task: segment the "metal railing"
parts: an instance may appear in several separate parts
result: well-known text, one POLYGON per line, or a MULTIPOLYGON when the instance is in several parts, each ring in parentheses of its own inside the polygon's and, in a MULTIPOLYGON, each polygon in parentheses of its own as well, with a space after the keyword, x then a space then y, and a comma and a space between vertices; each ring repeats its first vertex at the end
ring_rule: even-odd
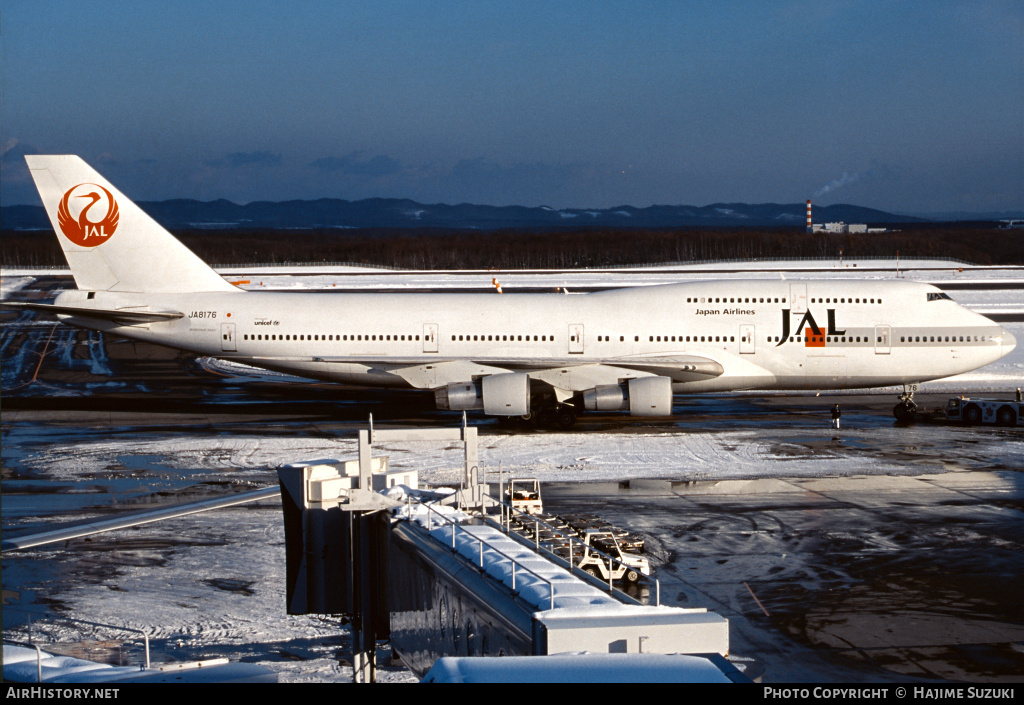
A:
MULTIPOLYGON (((525 517, 527 521, 534 521, 534 549, 539 554, 549 554, 556 562, 567 563, 571 574, 578 570, 585 573, 574 561, 574 548, 578 545, 581 558, 586 555, 588 549, 591 554, 596 554, 607 563, 608 580, 607 589, 613 596, 617 592, 635 602, 635 598, 614 587, 613 565, 617 564, 627 571, 637 569, 587 543, 570 533, 565 532, 542 521, 536 517, 521 511, 501 500, 484 493, 484 497, 500 508, 501 521, 497 524, 506 535, 517 535, 510 527, 512 516, 525 517), (546 530, 554 533, 557 538, 568 542, 568 561, 540 540, 540 528, 542 524, 546 530)), ((653 585, 655 596, 655 605, 660 607, 660 582, 657 578, 639 573, 638 583, 653 585)), ((484 520, 494 522, 488 517, 484 516, 484 520)))
MULTIPOLYGON (((549 609, 555 609, 555 590, 554 583, 548 578, 538 573, 525 565, 521 564, 519 560, 488 544, 481 538, 464 529, 458 521, 438 511, 427 503, 415 502, 418 506, 426 508, 428 512, 427 519, 427 534, 436 541, 442 542, 432 533, 430 515, 435 514, 445 523, 451 526, 451 550, 457 553, 457 535, 459 531, 478 543, 479 547, 477 566, 482 572, 487 570, 484 562, 485 548, 504 559, 509 561, 511 566, 511 588, 514 594, 517 590, 516 577, 516 568, 527 573, 547 584, 549 596, 549 609)), ((407 496, 406 507, 410 510, 407 518, 412 522, 411 515, 412 498, 407 496)))
MULTIPOLYGON (((36 649, 37 680, 42 683, 42 650, 33 633, 33 617, 38 618, 35 624, 38 628, 39 621, 46 620, 57 622, 63 622, 137 634, 141 635, 144 647, 144 665, 139 666, 141 670, 149 669, 151 665, 150 658, 150 647, 148 635, 144 631, 130 627, 83 620, 47 612, 41 614, 14 607, 7 607, 6 610, 26 615, 27 637, 28 641, 24 644, 6 637, 4 642, 27 646, 36 649)), ((57 645, 61 642, 53 641, 43 641, 41 645, 52 644, 57 645)))

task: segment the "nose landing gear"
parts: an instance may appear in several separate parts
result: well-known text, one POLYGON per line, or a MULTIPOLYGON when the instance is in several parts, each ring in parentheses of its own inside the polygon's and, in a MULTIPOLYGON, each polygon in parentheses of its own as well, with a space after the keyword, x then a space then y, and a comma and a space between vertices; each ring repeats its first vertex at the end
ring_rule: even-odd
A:
POLYGON ((893 414, 897 421, 903 423, 909 423, 914 421, 916 417, 918 408, 913 399, 914 392, 919 388, 916 383, 911 385, 904 385, 904 390, 900 397, 900 402, 893 407, 893 414))

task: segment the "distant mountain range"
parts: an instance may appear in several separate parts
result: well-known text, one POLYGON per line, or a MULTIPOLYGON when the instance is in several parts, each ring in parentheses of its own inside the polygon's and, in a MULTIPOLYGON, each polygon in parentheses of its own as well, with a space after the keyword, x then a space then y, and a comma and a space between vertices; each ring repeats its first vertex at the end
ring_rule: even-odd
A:
MULTIPOLYGON (((645 208, 626 206, 604 209, 557 209, 542 207, 424 204, 409 200, 376 198, 357 201, 323 199, 306 201, 256 202, 240 205, 224 200, 205 202, 193 200, 174 200, 138 203, 148 214, 170 230, 243 228, 247 229, 404 228, 414 227, 491 230, 509 228, 643 228, 756 226, 761 227, 798 227, 805 223, 805 204, 763 204, 723 203, 704 206, 652 206, 645 208)), ((836 222, 878 224, 926 222, 926 219, 894 214, 858 206, 841 204, 813 207, 814 223, 836 222)), ((3 229, 26 230, 49 229, 50 225, 42 206, 8 206, 0 208, 3 229)))

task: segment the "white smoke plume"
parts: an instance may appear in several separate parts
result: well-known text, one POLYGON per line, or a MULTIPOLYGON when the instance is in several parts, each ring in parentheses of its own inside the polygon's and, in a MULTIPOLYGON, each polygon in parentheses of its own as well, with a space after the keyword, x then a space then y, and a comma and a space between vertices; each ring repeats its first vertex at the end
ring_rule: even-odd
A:
POLYGON ((840 178, 834 180, 821 188, 813 194, 812 198, 816 198, 861 180, 865 174, 864 172, 855 172, 851 174, 847 172, 843 172, 840 178))

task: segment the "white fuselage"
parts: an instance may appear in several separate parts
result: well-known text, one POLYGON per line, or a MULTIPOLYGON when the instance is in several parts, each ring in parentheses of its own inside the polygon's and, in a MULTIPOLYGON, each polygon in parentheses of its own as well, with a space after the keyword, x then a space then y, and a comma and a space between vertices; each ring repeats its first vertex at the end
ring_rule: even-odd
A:
MULTIPOLYGON (((206 355, 316 379, 361 385, 430 388, 504 371, 524 372, 557 388, 575 392, 624 379, 615 362, 665 361, 693 355, 719 363, 725 372, 707 379, 672 378, 676 393, 756 389, 836 389, 900 385, 950 376, 984 366, 1011 352, 1017 341, 998 324, 955 303, 932 286, 913 282, 824 280, 798 281, 727 280, 612 290, 583 294, 472 294, 223 292, 186 294, 117 294, 99 291, 87 302, 83 291, 65 291, 57 302, 102 308, 185 312, 185 317, 172 321, 129 326, 77 317, 63 317, 69 323, 206 355)), ((630 377, 661 373, 638 371, 630 377)))

